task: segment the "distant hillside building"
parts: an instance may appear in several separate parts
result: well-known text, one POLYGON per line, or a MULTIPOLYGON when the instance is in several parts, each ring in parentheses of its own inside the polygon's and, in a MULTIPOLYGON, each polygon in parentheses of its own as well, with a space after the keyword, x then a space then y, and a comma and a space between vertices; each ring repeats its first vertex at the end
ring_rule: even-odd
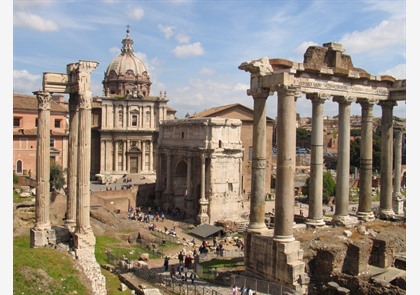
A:
POLYGON ((120 55, 113 59, 105 72, 103 83, 104 89, 104 97, 96 98, 93 105, 92 148, 92 174, 122 175, 126 174, 155 176, 156 166, 155 160, 159 126, 160 121, 175 119, 175 111, 167 106, 168 100, 164 92, 157 96, 150 96, 151 82, 145 65, 134 53, 132 40, 127 29, 120 55))
MULTIPOLYGON (((37 138, 38 116, 38 102, 36 97, 31 95, 17 94, 13 94, 13 171, 18 175, 27 175, 34 179, 36 175, 36 160, 37 138)), ((68 108, 62 95, 53 95, 51 103, 50 118, 50 162, 57 164, 64 169, 67 168, 68 146, 68 108)))

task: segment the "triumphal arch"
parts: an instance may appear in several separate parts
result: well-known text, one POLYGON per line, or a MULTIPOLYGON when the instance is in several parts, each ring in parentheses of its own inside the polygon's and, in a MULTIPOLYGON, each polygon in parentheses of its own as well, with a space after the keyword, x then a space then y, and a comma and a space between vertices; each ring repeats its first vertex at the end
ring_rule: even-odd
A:
POLYGON ((393 108, 399 100, 405 101, 405 80, 398 80, 390 76, 374 76, 361 69, 354 67, 350 56, 345 55, 341 44, 327 43, 322 46, 311 46, 305 51, 303 64, 279 58, 273 59, 264 58, 242 63, 238 68, 250 73, 250 89, 246 92, 254 99, 254 126, 250 223, 245 234, 245 258, 247 270, 293 289, 300 294, 307 294, 308 275, 306 274, 300 242, 293 237, 294 213, 294 188, 296 141, 296 99, 304 94, 312 104, 311 180, 307 226, 314 227, 325 225, 322 208, 323 158, 323 105, 327 98, 338 103, 339 122, 337 176, 336 181, 335 213, 331 221, 338 226, 351 226, 374 219, 371 202, 372 174, 372 109, 375 103, 382 107, 381 132, 381 183, 379 215, 382 220, 392 218, 401 201, 393 190, 392 184, 393 152, 393 108), (265 130, 266 99, 277 91, 277 167, 274 230, 268 230, 264 221, 265 213, 265 195, 263 191, 266 167, 265 150, 265 133, 256 130, 265 130), (350 217, 349 212, 350 128, 350 106, 353 102, 360 104, 362 112, 360 194, 357 217, 350 217))

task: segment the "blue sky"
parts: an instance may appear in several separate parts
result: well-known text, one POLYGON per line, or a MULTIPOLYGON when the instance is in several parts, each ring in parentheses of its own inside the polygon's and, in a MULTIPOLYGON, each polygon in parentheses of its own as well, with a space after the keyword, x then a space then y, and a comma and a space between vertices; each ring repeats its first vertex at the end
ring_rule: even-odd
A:
MULTIPOLYGON (((119 1, 115 0, 75 1, 30 1, 14 0, 13 5, 13 92, 30 94, 42 88, 42 72, 65 72, 66 65, 81 60, 93 60, 99 62, 99 66, 92 74, 92 90, 94 95, 101 95, 104 72, 113 58, 119 54, 126 27, 130 24, 130 34, 134 42, 134 51, 145 63, 152 81, 151 95, 158 95, 160 91, 166 91, 170 106, 177 110, 177 118, 213 107, 238 102, 253 109, 252 97, 246 96, 246 90, 249 86, 249 73, 239 70, 238 66, 243 62, 263 57, 287 59, 302 63, 304 52, 309 45, 321 45, 328 42, 342 43, 346 54, 351 55, 355 67, 362 68, 374 75, 391 75, 399 79, 406 78, 406 2, 398 0, 364 1, 297 0, 293 1, 206 1, 202 0, 190 1, 171 0, 161 1, 119 1)), ((303 116, 311 116, 311 103, 303 97, 297 100, 297 111, 303 116)), ((276 95, 268 98, 267 115, 276 118, 276 95)), ((328 100, 325 105, 325 115, 334 115, 338 114, 338 105, 328 100)), ((406 118, 406 106, 403 101, 394 110, 394 115, 406 118)), ((352 114, 361 115, 360 105, 352 103, 352 114)), ((374 116, 380 116, 381 108, 375 105, 374 116)))

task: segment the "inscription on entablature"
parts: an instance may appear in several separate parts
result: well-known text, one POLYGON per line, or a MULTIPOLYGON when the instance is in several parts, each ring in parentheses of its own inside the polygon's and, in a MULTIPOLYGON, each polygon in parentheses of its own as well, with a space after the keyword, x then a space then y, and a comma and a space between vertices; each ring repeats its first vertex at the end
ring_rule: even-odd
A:
POLYGON ((301 91, 306 92, 313 91, 313 89, 317 89, 326 92, 330 91, 335 92, 342 92, 359 94, 370 95, 384 96, 388 96, 389 91, 385 88, 378 88, 366 87, 359 85, 350 85, 346 84, 338 83, 325 82, 317 81, 297 80, 297 85, 301 87, 301 91), (307 90, 304 88, 310 88, 307 90))

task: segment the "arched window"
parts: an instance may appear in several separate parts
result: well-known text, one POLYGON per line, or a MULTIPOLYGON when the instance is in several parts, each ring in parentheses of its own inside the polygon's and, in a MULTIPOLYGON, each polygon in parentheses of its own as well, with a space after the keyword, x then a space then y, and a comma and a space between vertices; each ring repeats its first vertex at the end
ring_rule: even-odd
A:
POLYGON ((21 160, 17 160, 16 165, 16 173, 18 174, 22 174, 23 172, 23 164, 21 160))

